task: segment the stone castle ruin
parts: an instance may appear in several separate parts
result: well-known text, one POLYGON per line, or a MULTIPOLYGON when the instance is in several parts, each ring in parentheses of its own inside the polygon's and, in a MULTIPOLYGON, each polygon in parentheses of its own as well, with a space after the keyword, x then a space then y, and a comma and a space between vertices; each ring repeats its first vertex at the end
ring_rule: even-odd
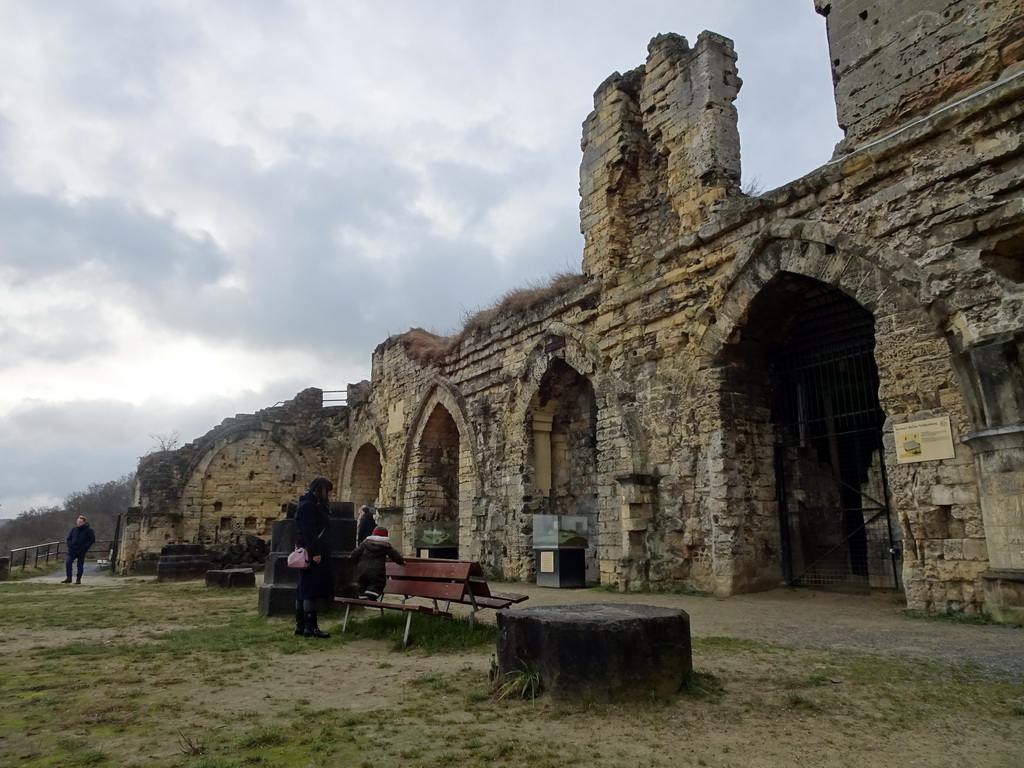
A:
POLYGON ((310 388, 283 405, 231 419, 184 448, 145 457, 138 470, 138 505, 124 517, 116 566, 125 573, 168 542, 215 544, 237 534, 263 536, 314 475, 328 476, 342 500, 376 505, 407 553, 427 531, 443 528, 457 541, 458 554, 507 579, 535 579, 534 515, 581 517, 587 580, 624 589, 687 588, 727 595, 790 584, 904 590, 909 608, 988 612, 1006 621, 1024 621, 1024 131, 1024 10, 1018 0, 815 1, 826 18, 838 117, 846 136, 826 165, 774 191, 750 197, 740 190, 740 150, 734 101, 741 85, 731 40, 706 31, 693 44, 673 33, 652 39, 645 65, 602 82, 583 126, 581 180, 582 275, 561 275, 547 291, 521 292, 476 317, 453 339, 416 330, 386 339, 373 351, 371 380, 348 387, 346 405, 324 405, 321 391, 310 388))

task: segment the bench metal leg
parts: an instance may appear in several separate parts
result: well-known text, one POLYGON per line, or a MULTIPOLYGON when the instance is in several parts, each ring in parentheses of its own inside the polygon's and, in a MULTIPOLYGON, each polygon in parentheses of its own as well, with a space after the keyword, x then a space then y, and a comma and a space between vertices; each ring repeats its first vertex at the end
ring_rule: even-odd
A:
POLYGON ((407 613, 407 619, 403 641, 403 648, 407 647, 411 622, 412 613, 411 611, 407 613))
POLYGON ((344 617, 342 630, 343 634, 347 629, 347 625, 349 617, 350 604, 346 604, 345 616, 344 617))

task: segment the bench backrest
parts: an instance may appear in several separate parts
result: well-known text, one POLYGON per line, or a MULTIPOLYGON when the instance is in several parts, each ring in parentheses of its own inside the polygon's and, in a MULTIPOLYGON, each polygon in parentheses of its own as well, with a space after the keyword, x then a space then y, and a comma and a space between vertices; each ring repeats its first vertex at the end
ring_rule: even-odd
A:
POLYGON ((482 579, 482 570, 478 562, 415 558, 407 558, 403 566, 389 561, 386 565, 387 582, 385 588, 385 593, 455 601, 467 600, 470 593, 477 596, 485 596, 490 595, 486 584, 482 579))

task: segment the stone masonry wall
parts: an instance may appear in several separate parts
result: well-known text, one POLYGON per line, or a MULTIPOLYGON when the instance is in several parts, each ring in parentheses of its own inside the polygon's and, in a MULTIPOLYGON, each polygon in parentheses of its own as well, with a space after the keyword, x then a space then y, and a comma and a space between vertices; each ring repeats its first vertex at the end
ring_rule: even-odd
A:
POLYGON ((965 95, 993 83, 1024 59, 1024 25, 1019 0, 898 0, 866 0, 856 3, 815 0, 815 8, 826 17, 839 124, 846 130, 845 148, 850 149, 881 136, 965 95))

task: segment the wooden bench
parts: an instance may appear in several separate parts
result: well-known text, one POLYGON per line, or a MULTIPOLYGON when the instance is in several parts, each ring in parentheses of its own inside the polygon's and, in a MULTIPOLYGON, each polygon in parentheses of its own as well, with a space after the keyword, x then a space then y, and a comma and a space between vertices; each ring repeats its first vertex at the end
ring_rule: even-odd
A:
POLYGON ((481 566, 478 562, 421 558, 407 558, 404 566, 389 562, 385 565, 387 577, 384 595, 395 595, 401 598, 401 602, 374 601, 354 598, 335 597, 335 601, 347 605, 342 630, 346 632, 350 606, 356 605, 385 610, 402 610, 408 612, 402 647, 407 646, 412 613, 420 613, 451 618, 449 608, 453 602, 471 607, 470 624, 474 624, 476 612, 485 609, 502 609, 528 599, 528 595, 491 591, 484 578, 481 566), (431 600, 431 605, 408 603, 411 598, 431 600), (444 607, 439 607, 439 601, 444 601, 444 607))

